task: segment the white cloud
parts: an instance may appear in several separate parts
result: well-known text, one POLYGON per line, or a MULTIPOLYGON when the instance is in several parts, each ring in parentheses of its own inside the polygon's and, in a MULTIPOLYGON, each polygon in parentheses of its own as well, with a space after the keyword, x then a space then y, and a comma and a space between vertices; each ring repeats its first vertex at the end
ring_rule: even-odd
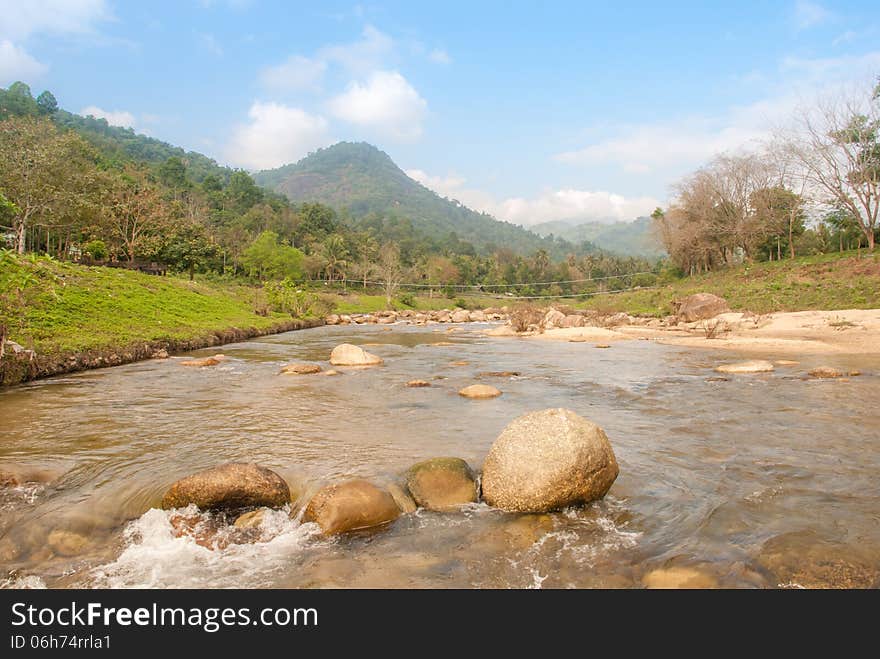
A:
POLYGON ((534 198, 510 198, 498 201, 487 193, 464 187, 465 179, 453 174, 446 176, 432 176, 419 169, 406 170, 407 175, 441 195, 458 201, 475 210, 487 212, 499 219, 527 226, 554 220, 564 220, 576 222, 591 221, 629 221, 649 213, 662 203, 651 197, 628 198, 621 195, 607 192, 570 189, 546 190, 534 198))
POLYGON ((430 60, 436 63, 442 64, 446 65, 451 64, 452 60, 449 54, 445 50, 441 49, 435 49, 430 52, 428 56, 430 60))
POLYGON ((108 111, 94 105, 83 108, 79 113, 84 116, 92 116, 96 118, 104 118, 109 124, 114 126, 134 128, 136 121, 134 116, 131 112, 119 110, 112 111, 108 111))
POLYGON ((351 82, 345 92, 332 99, 329 104, 331 114, 340 119, 361 126, 375 129, 384 136, 403 141, 408 141, 418 138, 422 131, 421 123, 427 108, 427 103, 400 73, 387 71, 374 71, 369 76, 365 83, 351 82))
POLYGON ((320 82, 327 67, 326 61, 318 59, 312 59, 297 55, 293 55, 279 65, 268 67, 261 72, 260 77, 261 84, 267 88, 278 91, 292 91, 315 88, 320 82))
POLYGON ((347 44, 326 46, 320 49, 317 54, 317 59, 332 62, 339 64, 349 71, 360 74, 380 67, 385 58, 393 52, 393 39, 369 24, 364 29, 360 40, 347 44))
POLYGON ((823 23, 833 17, 832 13, 818 3, 807 0, 798 0, 795 5, 794 10, 794 19, 795 25, 798 30, 803 30, 811 28, 823 23))
POLYGON ((108 20, 112 20, 113 16, 105 0, 0 0, 0 15, 3 19, 0 23, 0 36, 16 40, 24 40, 36 33, 63 34, 85 34, 93 32, 97 23, 108 20))
POLYGON ((299 160, 309 152, 330 143, 327 133, 327 122, 323 117, 310 114, 301 109, 274 103, 254 102, 249 111, 249 123, 239 126, 234 132, 226 150, 226 157, 229 162, 252 170, 273 168, 299 160))
POLYGON ((49 68, 35 59, 22 48, 7 40, 1 40, 0 45, 0 86, 5 86, 18 80, 31 80, 45 73, 49 68))

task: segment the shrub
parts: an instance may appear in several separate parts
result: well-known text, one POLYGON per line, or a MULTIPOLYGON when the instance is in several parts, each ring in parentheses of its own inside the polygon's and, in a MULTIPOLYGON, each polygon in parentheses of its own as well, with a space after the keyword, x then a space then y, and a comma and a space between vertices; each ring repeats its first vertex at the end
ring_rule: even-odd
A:
POLYGON ((93 240, 83 244, 83 253, 88 254, 93 259, 97 261, 106 259, 109 252, 105 243, 101 240, 93 240))
POLYGON ((411 308, 415 306, 416 302, 414 295, 410 293, 404 292, 405 293, 400 293, 397 297, 398 302, 403 305, 411 308))
POLYGON ((312 313, 318 305, 319 299, 316 295, 310 293, 298 287, 296 283, 290 277, 283 280, 264 283, 264 289, 269 306, 276 312, 288 313, 295 317, 300 318, 312 313))

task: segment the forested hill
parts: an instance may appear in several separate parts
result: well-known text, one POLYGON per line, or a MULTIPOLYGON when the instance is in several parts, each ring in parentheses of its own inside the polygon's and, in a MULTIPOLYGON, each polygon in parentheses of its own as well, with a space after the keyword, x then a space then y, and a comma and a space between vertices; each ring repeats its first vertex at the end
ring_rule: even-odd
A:
POLYGON ((216 161, 198 152, 188 151, 157 139, 136 133, 133 129, 109 125, 105 119, 97 119, 91 116, 83 116, 59 109, 51 117, 60 126, 73 129, 99 150, 106 160, 119 164, 131 161, 144 162, 157 165, 163 163, 169 158, 179 158, 186 162, 188 173, 192 180, 201 183, 207 175, 212 175, 226 183, 234 170, 230 168, 218 165, 216 161))
POLYGON ((410 220, 415 230, 438 243, 446 243, 451 234, 474 245, 480 252, 490 253, 499 248, 508 248, 519 254, 530 254, 542 248, 555 258, 561 258, 572 252, 586 253, 596 250, 591 244, 575 246, 566 242, 542 237, 517 225, 497 220, 488 214, 476 212, 454 201, 441 197, 405 174, 386 153, 367 143, 341 142, 310 155, 297 163, 258 173, 254 177, 258 183, 285 195, 293 202, 319 202, 346 212, 356 224, 377 222, 379 217, 404 218, 410 220))

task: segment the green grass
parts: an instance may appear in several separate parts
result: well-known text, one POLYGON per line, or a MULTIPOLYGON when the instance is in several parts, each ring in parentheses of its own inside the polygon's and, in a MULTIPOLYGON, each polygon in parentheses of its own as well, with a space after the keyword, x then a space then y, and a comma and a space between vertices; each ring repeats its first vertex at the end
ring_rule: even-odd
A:
POLYGON ((707 292, 724 297, 734 310, 764 313, 779 311, 824 310, 880 308, 880 251, 871 254, 863 251, 860 255, 855 252, 804 257, 778 262, 749 264, 702 275, 676 280, 657 289, 595 296, 575 306, 611 312, 624 311, 633 315, 665 316, 672 313, 672 300, 694 293, 707 292))
POLYGON ((57 262, 46 258, 10 257, 0 256, 0 282, 8 282, 25 276, 30 281, 25 291, 26 304, 13 311, 13 320, 10 324, 10 338, 40 354, 49 354, 120 348, 141 342, 172 340, 191 340, 225 329, 267 328, 289 319, 290 315, 272 314, 263 317, 253 312, 257 289, 240 285, 190 281, 175 277, 158 277, 120 269, 81 266, 57 262))

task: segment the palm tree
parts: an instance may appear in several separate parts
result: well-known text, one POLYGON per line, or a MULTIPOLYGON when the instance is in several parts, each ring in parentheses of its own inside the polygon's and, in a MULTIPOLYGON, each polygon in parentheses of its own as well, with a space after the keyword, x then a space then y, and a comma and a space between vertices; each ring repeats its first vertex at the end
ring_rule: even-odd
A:
POLYGON ((338 234, 331 234, 324 242, 322 248, 322 252, 325 262, 325 269, 329 282, 334 282, 334 276, 338 273, 340 278, 344 278, 344 270, 347 265, 347 258, 349 254, 342 236, 338 234))

